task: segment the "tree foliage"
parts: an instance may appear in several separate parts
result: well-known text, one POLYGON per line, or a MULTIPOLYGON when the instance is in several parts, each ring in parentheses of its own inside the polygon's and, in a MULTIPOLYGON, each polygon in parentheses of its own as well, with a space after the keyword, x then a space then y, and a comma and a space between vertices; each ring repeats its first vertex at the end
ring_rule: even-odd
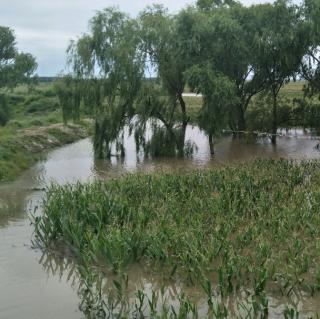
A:
MULTIPOLYGON (((176 148, 179 154, 183 156, 186 128, 189 120, 187 115, 186 104, 183 97, 186 81, 184 74, 188 67, 188 61, 185 60, 182 54, 180 36, 176 17, 169 15, 166 9, 159 5, 154 5, 145 9, 139 16, 141 49, 144 55, 144 59, 146 67, 150 67, 153 72, 156 72, 156 81, 152 81, 145 86, 142 92, 142 106, 150 105, 151 100, 154 106, 150 106, 152 117, 158 120, 164 127, 161 129, 167 131, 164 135, 169 136, 171 141, 171 146, 167 148, 170 154, 172 149, 176 148), (180 131, 174 128, 174 120, 181 123, 180 131), (162 107, 155 108, 156 104, 162 107)), ((152 127, 155 133, 161 131, 155 123, 152 127)), ((142 112, 140 119, 146 119, 142 112)), ((139 128, 139 132, 144 132, 139 128)))
POLYGON ((202 93, 203 97, 203 106, 199 115, 199 126, 207 133, 209 140, 210 152, 214 155, 213 138, 214 135, 219 135, 222 130, 228 125, 229 115, 232 110, 232 106, 236 103, 235 86, 228 77, 214 70, 211 65, 202 65, 200 66, 195 66, 188 71, 189 81, 189 85, 198 93, 202 93))
POLYGON ((298 7, 285 0, 277 0, 273 5, 267 4, 256 7, 257 25, 257 33, 254 46, 253 48, 257 57, 255 60, 256 67, 261 70, 262 76, 266 84, 266 88, 270 93, 272 97, 273 120, 272 131, 272 142, 276 143, 276 135, 278 127, 277 101, 277 97, 283 85, 291 79, 295 77, 299 70, 303 56, 304 56, 308 47, 308 38, 305 31, 307 30, 305 23, 302 19, 301 12, 298 7))
POLYGON ((13 32, 10 28, 0 26, 0 87, 13 87, 19 84, 24 83, 29 81, 31 76, 33 75, 37 67, 37 64, 34 57, 28 53, 22 53, 17 51, 15 36, 13 32))
POLYGON ((184 73, 187 68, 187 61, 184 60, 181 54, 179 34, 177 28, 177 22, 175 18, 169 15, 167 11, 162 6, 154 5, 153 7, 149 7, 141 13, 139 18, 141 26, 140 35, 141 33, 141 44, 143 53, 145 54, 146 62, 151 64, 155 69, 163 87, 174 102, 176 101, 180 103, 182 113, 184 117, 184 121, 186 121, 185 104, 182 96, 185 86, 185 80, 184 73))
POLYGON ((244 7, 236 3, 227 8, 223 3, 217 2, 213 9, 204 12, 192 9, 186 10, 180 14, 180 28, 185 45, 185 58, 190 61, 191 67, 200 62, 214 66, 216 71, 225 75, 233 82, 236 88, 237 101, 229 119, 230 126, 235 130, 241 130, 245 129, 245 113, 252 97, 264 89, 264 81, 258 69, 254 67, 254 62, 255 56, 252 48, 256 32, 255 27, 253 9, 244 7))
POLYGON ((72 71, 57 88, 65 119, 79 120, 79 110, 83 108, 95 121, 94 145, 97 158, 109 157, 115 153, 124 155, 123 140, 125 127, 135 136, 138 153, 142 148, 145 154, 160 155, 174 155, 184 155, 186 148, 185 135, 189 119, 183 94, 187 84, 195 91, 203 95, 203 103, 198 120, 200 127, 208 134, 210 147, 213 154, 213 137, 226 128, 241 132, 246 130, 247 111, 255 96, 263 96, 263 100, 256 99, 254 113, 261 124, 273 133, 272 140, 275 144, 278 125, 278 94, 284 84, 300 75, 309 80, 306 92, 313 94, 316 90, 320 91, 319 51, 320 34, 319 5, 317 0, 306 0, 302 6, 294 5, 288 0, 280 0, 270 3, 246 7, 233 0, 198 0, 195 6, 189 6, 173 16, 161 5, 148 6, 135 20, 116 9, 108 8, 97 13, 90 21, 88 33, 73 41, 68 50, 68 61, 72 71), (150 133, 152 137, 148 141, 146 136, 150 133))
POLYGON ((208 11, 213 10, 219 7, 230 7, 235 5, 239 3, 238 2, 233 0, 198 0, 197 3, 197 5, 199 9, 208 11))
MULTIPOLYGON (((99 12, 90 20, 89 33, 84 35, 76 41, 72 42, 68 50, 69 57, 68 61, 72 68, 72 74, 77 80, 82 82, 82 99, 85 105, 91 109, 91 114, 95 121, 94 143, 96 156, 101 158, 105 156, 110 157, 112 144, 122 145, 120 134, 131 115, 135 99, 140 89, 143 73, 142 57, 138 48, 137 23, 116 9, 109 8, 99 12)), ((123 147, 117 148, 123 150, 123 147)))
POLYGON ((319 48, 320 38, 320 5, 319 1, 313 0, 306 0, 303 7, 305 20, 308 27, 306 35, 309 42, 309 45, 304 58, 302 61, 301 70, 302 75, 308 82, 305 89, 306 96, 311 96, 320 93, 320 52, 319 48))
POLYGON ((7 97, 3 94, 0 94, 0 126, 3 126, 8 122, 10 114, 8 104, 6 98, 7 97))
MULTIPOLYGON (((34 57, 31 54, 19 52, 16 46, 16 41, 15 36, 13 30, 7 27, 0 26, 0 88, 13 88, 19 84, 25 83, 29 83, 37 67, 37 64, 34 57)), ((4 125, 7 123, 10 114, 7 102, 4 100, 6 99, 5 95, 1 95, 0 100, 0 125, 4 125)))
POLYGON ((78 79, 74 79, 70 76, 65 76, 60 79, 56 81, 54 85, 56 94, 57 94, 59 100, 62 107, 63 115, 63 119, 66 124, 70 120, 76 122, 80 120, 80 110, 81 98, 83 90, 83 84, 78 79))

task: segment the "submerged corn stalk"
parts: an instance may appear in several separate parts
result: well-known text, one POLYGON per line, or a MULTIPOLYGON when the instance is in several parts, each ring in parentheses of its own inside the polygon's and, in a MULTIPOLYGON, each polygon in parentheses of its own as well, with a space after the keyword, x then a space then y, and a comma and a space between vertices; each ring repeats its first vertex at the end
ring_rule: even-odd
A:
MULTIPOLYGON (((271 290, 284 298, 299 300, 301 295, 316 295, 319 291, 319 238, 320 220, 318 212, 320 205, 319 185, 320 179, 319 163, 315 161, 298 163, 290 161, 256 160, 255 162, 212 170, 190 172, 182 175, 174 173, 158 175, 132 175, 105 182, 61 186, 53 185, 48 189, 43 205, 43 215, 33 220, 35 231, 35 244, 50 251, 59 243, 71 248, 73 255, 80 265, 85 256, 89 274, 95 269, 104 267, 117 276, 130 271, 133 264, 149 265, 150 269, 161 274, 163 279, 202 287, 206 295, 208 309, 217 316, 226 316, 225 305, 216 306, 216 301, 235 294, 248 295, 251 306, 242 303, 242 308, 250 308, 253 317, 261 313, 266 319, 270 310, 268 294, 271 290)), ((160 311, 151 301, 150 308, 160 311)))

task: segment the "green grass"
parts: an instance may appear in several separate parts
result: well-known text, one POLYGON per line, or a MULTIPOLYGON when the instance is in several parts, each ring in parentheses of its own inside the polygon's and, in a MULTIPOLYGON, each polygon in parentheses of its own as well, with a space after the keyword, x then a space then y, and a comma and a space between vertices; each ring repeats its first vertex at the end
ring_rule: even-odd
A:
POLYGON ((280 94, 289 98, 302 98, 303 96, 303 86, 304 86, 306 82, 304 81, 299 81, 295 82, 291 82, 287 84, 281 89, 280 94))
POLYGON ((202 107, 202 97, 190 97, 186 96, 188 97, 184 97, 185 103, 186 103, 188 116, 190 117, 190 121, 193 123, 197 123, 200 110, 202 107))
MULTIPOLYGON (((304 296, 312 296, 320 291, 320 189, 320 163, 316 161, 299 163, 283 160, 257 160, 253 162, 209 170, 149 175, 130 175, 116 180, 63 186, 53 185, 47 190, 43 205, 43 215, 34 219, 36 245, 46 249, 55 249, 59 244, 69 248, 80 265, 105 266, 111 271, 118 274, 128 271, 133 264, 141 264, 160 274, 168 280, 202 287, 207 296, 209 310, 213 308, 214 300, 245 291, 257 301, 256 310, 267 318, 269 293, 289 298, 303 291, 304 296)), ((92 270, 83 273, 92 274, 92 270)))
POLYGON ((6 126, 0 128, 0 182, 11 180, 18 176, 21 172, 35 163, 43 154, 43 152, 57 146, 72 142, 82 137, 87 136, 88 123, 83 122, 79 125, 75 125, 67 127, 63 127, 62 122, 62 115, 57 98, 54 93, 52 84, 41 84, 41 83, 31 90, 26 86, 20 86, 12 91, 5 91, 10 109, 10 119, 6 126))

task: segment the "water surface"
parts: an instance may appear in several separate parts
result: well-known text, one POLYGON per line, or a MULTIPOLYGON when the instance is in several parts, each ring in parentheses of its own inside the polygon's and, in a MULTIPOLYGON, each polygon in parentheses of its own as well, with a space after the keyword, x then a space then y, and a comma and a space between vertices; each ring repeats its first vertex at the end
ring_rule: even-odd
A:
MULTIPOLYGON (((127 137, 125 142, 126 156, 125 160, 118 160, 114 158, 110 161, 95 161, 93 157, 92 146, 89 138, 61 148, 49 153, 44 161, 40 162, 26 172, 14 182, 0 185, 0 318, 9 319, 16 319, 83 318, 82 314, 78 309, 79 302, 77 280, 69 276, 70 268, 64 259, 51 259, 47 256, 42 256, 42 252, 31 248, 32 229, 27 215, 40 203, 42 194, 41 189, 53 180, 62 184, 69 182, 84 181, 91 181, 97 178, 105 178, 116 177, 129 172, 150 172, 175 169, 184 169, 213 167, 231 162, 247 161, 256 158, 284 158, 300 160, 305 159, 320 159, 320 153, 315 149, 316 141, 310 138, 310 133, 302 130, 294 130, 285 133, 293 137, 279 137, 277 146, 272 146, 268 140, 264 139, 251 143, 227 136, 223 137, 217 141, 215 147, 216 154, 213 158, 210 154, 206 136, 197 128, 189 126, 185 137, 197 146, 197 150, 192 157, 184 159, 174 159, 164 158, 156 160, 144 159, 136 154, 134 141, 133 137, 127 137)), ((139 270, 133 270, 133 276, 145 287, 150 288, 157 285, 157 275, 139 270)), ((320 310, 320 298, 309 298, 298 302, 298 308, 305 313, 320 310)), ((276 317, 281 309, 282 300, 269 296, 275 310, 272 316, 276 317)), ((179 284, 174 283, 168 288, 172 295, 181 289, 179 284)), ((201 302, 201 294, 197 291, 183 287, 191 292, 201 302)), ((136 287, 137 283, 132 283, 132 287, 136 287)))

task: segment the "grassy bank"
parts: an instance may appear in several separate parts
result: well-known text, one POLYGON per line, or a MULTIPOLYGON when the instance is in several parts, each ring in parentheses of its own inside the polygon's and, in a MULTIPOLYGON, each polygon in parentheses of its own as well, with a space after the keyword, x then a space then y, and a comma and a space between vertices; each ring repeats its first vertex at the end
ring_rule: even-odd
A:
POLYGON ((208 307, 212 307, 214 300, 245 291, 257 298, 256 310, 265 315, 260 318, 267 318, 268 310, 267 294, 271 293, 288 298, 303 291, 305 296, 312 296, 320 290, 320 190, 320 162, 309 162, 297 163, 284 160, 257 160, 250 163, 210 170, 150 175, 130 175, 117 180, 64 186, 54 185, 46 191, 43 215, 34 220, 36 244, 44 248, 54 249, 58 243, 68 248, 80 263, 104 266, 115 273, 125 272, 133 265, 138 263, 159 273, 166 279, 202 287, 207 295, 208 307))
POLYGON ((45 152, 57 147, 79 140, 88 136, 88 130, 87 125, 71 125, 65 126, 61 124, 50 124, 45 126, 33 127, 22 129, 12 129, 8 128, 4 129, 0 129, 0 181, 8 181, 13 179, 19 175, 24 170, 35 164, 35 162, 44 156, 45 152))
POLYGON ((88 123, 84 122, 74 125, 63 126, 62 121, 62 114, 52 84, 40 84, 31 90, 24 86, 19 87, 12 91, 5 92, 10 111, 10 119, 6 126, 0 127, 0 181, 6 181, 11 180, 19 175, 24 170, 32 165, 47 151, 55 147, 61 146, 67 143, 73 142, 81 138, 88 136, 88 123))

